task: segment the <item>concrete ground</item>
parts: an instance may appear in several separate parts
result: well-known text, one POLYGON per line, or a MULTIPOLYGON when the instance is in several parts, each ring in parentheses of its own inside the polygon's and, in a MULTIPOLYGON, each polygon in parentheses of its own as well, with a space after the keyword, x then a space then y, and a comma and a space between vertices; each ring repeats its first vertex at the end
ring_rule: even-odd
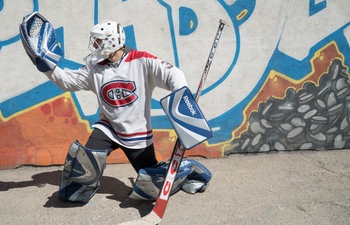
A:
MULTIPOLYGON (((254 224, 327 225, 335 225, 350 224, 350 150, 335 150, 333 151, 302 151, 241 155, 236 154, 220 159, 197 159, 213 173, 211 184, 205 192, 191 195, 181 191, 172 196, 161 224, 172 225, 172 224, 191 225, 233 224, 246 225, 254 224)), ((131 189, 133 180, 137 176, 129 164, 108 165, 101 180, 101 186, 99 190, 89 203, 85 204, 61 202, 58 198, 58 187, 62 166, 46 167, 24 167, 8 170, 0 170, 0 224, 24 224, 28 225, 47 224, 116 224, 141 217, 149 213, 152 209, 152 203, 134 201, 127 198, 127 194, 131 189)))

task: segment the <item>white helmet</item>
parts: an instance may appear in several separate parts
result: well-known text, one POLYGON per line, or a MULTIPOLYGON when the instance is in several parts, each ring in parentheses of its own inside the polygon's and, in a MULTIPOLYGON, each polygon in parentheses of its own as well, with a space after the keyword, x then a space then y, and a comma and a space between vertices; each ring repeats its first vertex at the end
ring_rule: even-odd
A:
POLYGON ((90 36, 89 49, 91 50, 91 54, 84 59, 90 61, 94 65, 99 62, 103 60, 108 58, 111 54, 123 47, 125 43, 125 34, 123 29, 121 25, 116 22, 112 21, 105 21, 98 24, 93 27, 90 31, 90 36))

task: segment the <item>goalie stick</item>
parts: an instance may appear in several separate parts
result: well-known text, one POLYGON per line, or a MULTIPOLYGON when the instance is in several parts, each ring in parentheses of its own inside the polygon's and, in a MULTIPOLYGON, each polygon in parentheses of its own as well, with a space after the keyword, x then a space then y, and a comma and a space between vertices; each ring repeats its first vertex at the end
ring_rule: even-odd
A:
MULTIPOLYGON (((180 141, 178 137, 177 139, 172 154, 164 183, 153 208, 151 212, 147 215, 143 217, 136 220, 129 221, 121 224, 126 225, 133 225, 158 224, 162 219, 166 209, 170 195, 171 190, 176 176, 182 160, 184 156, 185 150, 180 141)), ((195 101, 198 102, 200 96, 210 68, 212 62, 222 33, 224 27, 228 23, 224 20, 220 19, 219 24, 214 41, 203 72, 201 78, 195 97, 195 101)))

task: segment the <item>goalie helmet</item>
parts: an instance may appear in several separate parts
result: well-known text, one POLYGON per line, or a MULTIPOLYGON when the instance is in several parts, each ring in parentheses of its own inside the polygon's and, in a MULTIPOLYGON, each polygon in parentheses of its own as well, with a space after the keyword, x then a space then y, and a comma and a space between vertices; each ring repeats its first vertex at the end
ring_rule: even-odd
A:
POLYGON ((113 53, 123 47, 125 43, 125 34, 124 30, 120 24, 116 22, 107 20, 94 26, 90 31, 90 36, 89 47, 88 47, 91 52, 89 56, 85 58, 85 61, 89 61, 93 65, 106 59, 113 53))

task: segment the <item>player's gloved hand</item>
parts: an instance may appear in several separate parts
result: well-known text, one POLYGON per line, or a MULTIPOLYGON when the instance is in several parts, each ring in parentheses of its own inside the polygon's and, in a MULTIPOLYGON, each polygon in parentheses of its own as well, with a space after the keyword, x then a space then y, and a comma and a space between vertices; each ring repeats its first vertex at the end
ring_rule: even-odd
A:
POLYGON ((56 41, 56 37, 54 28, 50 23, 43 15, 38 12, 34 12, 24 17, 22 22, 19 27, 21 40, 26 52, 31 60, 40 72, 46 72, 54 69, 60 59, 64 55, 62 50, 56 41))

